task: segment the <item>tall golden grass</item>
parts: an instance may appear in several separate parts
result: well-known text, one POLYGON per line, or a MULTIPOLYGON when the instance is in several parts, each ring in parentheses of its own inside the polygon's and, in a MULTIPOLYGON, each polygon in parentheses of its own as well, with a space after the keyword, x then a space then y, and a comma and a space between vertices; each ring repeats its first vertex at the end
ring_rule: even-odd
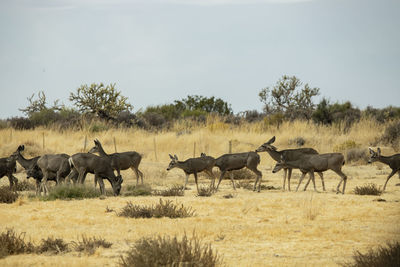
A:
MULTIPOLYGON (((131 219, 119 217, 111 212, 106 212, 107 207, 118 211, 129 201, 135 204, 147 205, 156 204, 160 198, 155 196, 137 197, 109 197, 105 199, 92 199, 69 201, 54 201, 44 202, 23 197, 14 204, 0 204, 0 231, 11 227, 37 242, 49 236, 60 237, 68 241, 75 240, 84 234, 88 236, 99 236, 114 244, 110 249, 100 249, 92 256, 69 253, 60 256, 38 255, 25 255, 11 256, 0 260, 0 266, 62 265, 69 266, 83 266, 116 265, 120 254, 128 249, 129 245, 142 237, 162 235, 179 236, 195 231, 198 236, 218 251, 227 266, 334 266, 349 260, 356 249, 362 252, 389 241, 400 240, 400 207, 400 190, 396 176, 389 182, 386 193, 381 196, 387 202, 376 202, 376 196, 357 196, 352 191, 355 186, 373 182, 381 186, 390 172, 389 167, 378 163, 371 165, 360 163, 344 166, 343 170, 349 177, 346 195, 335 195, 334 190, 340 178, 334 173, 329 171, 325 173, 326 192, 314 193, 311 188, 306 192, 284 192, 280 190, 264 190, 260 194, 240 188, 234 193, 230 181, 224 181, 219 192, 208 198, 196 197, 193 177, 189 179, 191 190, 186 191, 184 197, 172 197, 166 198, 193 208, 196 212, 196 217, 181 219, 131 219), (226 193, 232 193, 233 198, 225 199, 226 193)), ((62 132, 44 129, 30 131, 0 130, 0 155, 4 157, 15 151, 18 145, 25 144, 25 157, 31 157, 47 153, 65 153, 72 154, 90 149, 95 138, 99 139, 108 153, 114 152, 114 140, 118 152, 134 150, 144 154, 140 168, 145 174, 145 182, 155 188, 183 182, 184 173, 180 170, 165 171, 169 161, 168 153, 175 154, 182 160, 204 152, 216 157, 228 152, 230 140, 233 152, 252 151, 275 135, 275 145, 280 149, 295 147, 291 140, 299 136, 306 140, 305 147, 313 147, 321 153, 332 152, 346 142, 353 141, 361 149, 375 144, 383 147, 383 154, 395 153, 391 147, 384 147, 378 141, 386 126, 367 120, 358 122, 345 134, 339 125, 328 127, 300 121, 283 123, 279 128, 266 126, 262 122, 234 126, 210 117, 205 126, 194 126, 184 122, 178 123, 170 131, 150 132, 137 129, 115 129, 94 133, 87 130, 62 132)), ((282 187, 282 173, 272 174, 271 169, 275 163, 268 154, 262 153, 260 168, 263 173, 263 184, 282 187)), ((124 186, 135 183, 134 172, 127 170, 122 172, 124 179, 124 186)), ((299 171, 293 171, 292 188, 298 183, 299 171)), ((210 183, 203 175, 199 183, 210 183)), ((26 179, 21 171, 17 175, 18 179, 26 179)), ((321 189, 320 179, 316 178, 317 188, 321 189)), ((7 179, 1 179, 0 184, 7 184, 7 179)), ((86 181, 92 185, 90 178, 86 181)))

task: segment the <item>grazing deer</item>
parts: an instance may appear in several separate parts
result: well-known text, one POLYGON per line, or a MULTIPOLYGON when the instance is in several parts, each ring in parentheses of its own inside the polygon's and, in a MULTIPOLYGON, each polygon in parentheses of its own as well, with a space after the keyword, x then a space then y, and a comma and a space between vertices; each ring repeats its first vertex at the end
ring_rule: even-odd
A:
POLYGON ((87 153, 78 153, 71 156, 68 161, 72 170, 68 176, 66 181, 70 181, 70 178, 76 175, 78 176, 77 181, 82 184, 83 184, 86 177, 87 173, 91 173, 95 175, 94 179, 99 182, 101 194, 105 194, 105 189, 103 179, 107 179, 110 183, 113 189, 114 195, 120 195, 121 185, 123 181, 121 175, 115 176, 114 172, 109 159, 105 157, 101 157, 93 154, 87 153))
POLYGON ((123 152, 119 153, 107 154, 104 150, 99 140, 94 140, 95 146, 89 150, 89 153, 98 153, 100 156, 109 158, 111 162, 111 167, 117 171, 118 176, 120 176, 120 171, 130 168, 134 171, 137 179, 137 185, 139 181, 139 177, 141 178, 141 182, 143 185, 143 174, 138 168, 142 158, 140 154, 134 151, 123 152))
POLYGON ((10 188, 12 188, 18 183, 18 179, 12 174, 16 172, 16 162, 17 158, 16 155, 12 154, 11 156, 4 158, 0 158, 0 179, 5 176, 7 176, 9 180, 10 188))
MULTIPOLYGON (((295 160, 301 156, 303 154, 318 154, 318 153, 315 149, 311 148, 288 149, 284 150, 278 151, 276 147, 271 144, 275 142, 275 136, 273 136, 270 140, 260 146, 260 147, 256 149, 256 152, 268 152, 271 157, 276 161, 278 162, 281 160, 281 156, 284 152, 286 157, 289 161, 295 160)), ((292 168, 288 168, 287 166, 283 168, 284 172, 283 183, 283 190, 285 190, 285 186, 286 178, 287 176, 288 184, 288 190, 291 191, 290 186, 290 181, 292 172, 292 168)), ((319 176, 320 176, 323 188, 324 192, 325 190, 325 186, 322 172, 318 172, 319 176)))
POLYGON ((37 160, 37 165, 43 173, 43 177, 39 191, 43 191, 45 195, 48 193, 47 182, 48 178, 53 178, 55 175, 56 183, 58 184, 70 173, 71 169, 68 160, 70 156, 66 154, 46 154, 42 156, 37 160))
POLYGON ((211 187, 215 187, 214 186, 215 177, 212 171, 215 163, 215 159, 214 158, 203 153, 201 153, 201 156, 196 158, 190 158, 184 161, 179 161, 177 156, 169 154, 171 161, 167 167, 167 171, 168 171, 176 167, 182 169, 186 175, 184 187, 185 189, 188 182, 188 178, 190 174, 194 175, 197 191, 199 193, 197 173, 204 171, 206 173, 212 178, 211 187))
POLYGON ((383 191, 385 191, 386 187, 387 184, 390 178, 391 178, 397 171, 400 177, 400 154, 396 154, 391 156, 383 156, 382 157, 380 148, 378 147, 376 152, 370 148, 369 149, 371 155, 368 161, 368 163, 372 163, 378 161, 388 165, 392 170, 392 171, 387 178, 383 188, 383 191))
POLYGON ((297 191, 305 175, 309 173, 310 177, 303 191, 305 191, 311 179, 314 186, 314 190, 317 191, 315 184, 314 172, 323 172, 330 169, 336 173, 342 178, 337 187, 336 192, 340 193, 339 187, 343 181, 343 189, 341 193, 344 194, 347 180, 347 176, 343 173, 341 169, 345 162, 343 154, 339 153, 315 154, 304 154, 296 160, 287 160, 285 152, 281 156, 281 161, 277 162, 277 163, 273 170, 273 174, 277 172, 281 169, 286 167, 300 169, 302 173, 296 191, 297 191))
MULTIPOLYGON (((220 169, 221 173, 216 189, 217 190, 221 181, 223 177, 227 171, 238 170, 246 167, 255 173, 257 176, 253 189, 255 191, 258 182, 258 192, 260 192, 261 186, 262 172, 256 169, 260 162, 260 156, 255 152, 246 152, 242 153, 225 154, 216 159, 215 165, 220 169)), ((230 177, 234 190, 236 190, 235 184, 233 178, 233 174, 231 172, 230 177)))

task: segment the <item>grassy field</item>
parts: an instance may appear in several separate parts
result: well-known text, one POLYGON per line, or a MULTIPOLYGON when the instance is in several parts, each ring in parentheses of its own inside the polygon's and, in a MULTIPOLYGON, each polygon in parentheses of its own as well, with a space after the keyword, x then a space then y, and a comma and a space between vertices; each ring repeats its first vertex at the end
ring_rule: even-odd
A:
MULTIPOLYGON (((285 192, 281 190, 283 173, 272 174, 271 170, 275 163, 267 153, 261 153, 260 169, 263 173, 263 184, 273 186, 278 190, 267 190, 257 193, 244 189, 233 190, 229 180, 224 180, 219 192, 210 197, 197 197, 192 176, 189 181, 191 190, 187 190, 184 197, 164 197, 195 210, 195 217, 179 219, 131 219, 117 216, 114 212, 106 212, 106 207, 119 211, 129 201, 135 204, 156 204, 160 197, 153 196, 139 197, 113 197, 66 201, 41 201, 23 196, 13 204, 0 204, 0 229, 12 228, 18 232, 25 232, 28 239, 37 242, 49 236, 60 237, 67 241, 78 240, 82 235, 101 237, 114 244, 108 249, 99 249, 91 256, 72 252, 55 256, 45 255, 24 255, 10 256, 0 260, 0 266, 116 266, 120 257, 134 242, 142 237, 162 235, 183 236, 186 232, 189 236, 194 232, 206 243, 211 243, 221 256, 226 266, 334 266, 350 260, 355 250, 363 252, 389 241, 400 241, 400 188, 397 174, 390 180, 385 193, 380 196, 359 196, 352 192, 356 186, 372 183, 382 186, 391 168, 379 163, 368 165, 362 161, 345 165, 343 170, 349 177, 345 195, 337 195, 334 191, 340 178, 329 170, 325 176, 327 192, 314 192, 310 186, 307 192, 285 192), (377 198, 384 198, 386 202, 377 202, 377 198), (232 194, 234 198, 223 198, 228 194, 232 194)), ((136 130, 113 130, 97 133, 68 131, 61 133, 48 130, 18 131, 7 129, 0 131, 0 155, 6 156, 12 153, 19 144, 26 144, 25 156, 30 157, 46 153, 74 153, 89 149, 93 145, 92 140, 98 138, 107 152, 114 152, 114 140, 118 151, 136 150, 144 155, 140 168, 145 176, 145 182, 155 188, 163 188, 169 185, 183 183, 184 173, 180 170, 165 171, 169 161, 168 153, 175 154, 182 160, 204 152, 216 157, 227 152, 231 140, 233 152, 254 150, 275 135, 277 139, 275 145, 280 149, 296 146, 290 141, 299 136, 306 140, 305 146, 315 148, 321 153, 336 151, 351 143, 362 149, 376 143, 385 127, 368 121, 362 121, 345 134, 335 127, 321 127, 299 122, 283 124, 279 129, 264 129, 256 124, 232 128, 220 122, 210 122, 207 127, 185 131, 184 125, 176 126, 174 130, 157 134, 136 130), (88 141, 85 149, 84 141, 86 137, 88 141)), ((122 171, 124 179, 123 187, 136 183, 132 170, 122 171)), ((297 184, 301 172, 295 171, 291 183, 293 189, 297 184)), ((382 154, 387 155, 395 153, 391 147, 382 147, 382 154)), ((17 176, 19 180, 24 180, 26 176, 19 165, 17 176)), ((210 183, 205 176, 201 176, 200 184, 210 183)), ((320 179, 316 176, 317 188, 322 191, 320 179)), ((86 183, 93 185, 93 178, 89 175, 86 183)), ((2 178, 0 184, 8 184, 8 178, 2 178)))

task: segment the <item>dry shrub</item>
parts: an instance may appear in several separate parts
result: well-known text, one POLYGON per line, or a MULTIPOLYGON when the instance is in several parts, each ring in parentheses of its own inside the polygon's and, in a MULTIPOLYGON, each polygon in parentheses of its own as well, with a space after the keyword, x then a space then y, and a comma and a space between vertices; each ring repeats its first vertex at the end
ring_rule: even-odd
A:
POLYGON ((101 247, 106 248, 110 248, 112 245, 112 243, 105 240, 105 239, 93 237, 89 237, 89 238, 84 235, 82 237, 82 241, 79 241, 79 239, 76 243, 75 241, 71 242, 72 245, 75 251, 79 252, 83 252, 90 255, 94 254, 97 248, 101 247))
POLYGON ((99 197, 101 195, 100 191, 95 188, 91 186, 79 185, 72 185, 64 184, 62 185, 58 185, 53 187, 49 189, 49 192, 47 196, 44 196, 40 198, 41 200, 48 201, 59 199, 66 200, 76 199, 95 198, 99 197))
MULTIPOLYGON (((241 188, 249 190, 253 190, 254 186, 254 182, 248 181, 240 181, 234 184, 237 188, 241 188)), ((269 186, 261 184, 261 190, 276 190, 281 189, 273 186, 269 186)))
POLYGON ((184 196, 184 192, 185 190, 184 186, 180 185, 173 185, 168 188, 163 190, 155 190, 153 191, 153 195, 158 196, 162 196, 166 197, 173 196, 184 196))
POLYGON ((352 149, 361 147, 360 146, 360 144, 358 144, 353 140, 348 140, 340 144, 334 146, 333 148, 334 152, 343 152, 352 149))
POLYGON ((67 252, 69 251, 68 244, 63 239, 59 238, 48 237, 47 239, 42 239, 40 245, 36 248, 36 252, 39 253, 45 253, 58 254, 63 252, 67 252))
POLYGON ((346 157, 346 162, 358 162, 367 163, 368 161, 368 153, 367 149, 356 148, 352 148, 352 149, 347 150, 346 157))
POLYGON ((25 233, 23 233, 17 234, 14 230, 10 229, 7 229, 6 232, 1 233, 0 236, 0 258, 3 258, 9 255, 14 255, 26 253, 31 253, 35 252, 35 246, 30 242, 25 242, 25 233))
MULTIPOLYGON (((246 168, 243 168, 239 170, 235 170, 227 172, 224 176, 223 179, 230 179, 231 172, 233 174, 233 178, 236 180, 253 179, 257 178, 256 177, 256 176, 253 172, 246 168)), ((218 171, 214 173, 216 177, 220 177, 221 174, 219 170, 218 171)))
POLYGON ((177 237, 162 236, 155 237, 143 238, 137 241, 125 255, 121 255, 120 260, 120 266, 194 266, 211 267, 223 264, 218 254, 213 251, 210 244, 203 245, 199 239, 195 234, 190 240, 185 234, 180 241, 177 237))
POLYGON ((145 184, 143 185, 129 185, 127 186, 123 195, 126 196, 144 196, 151 195, 152 193, 152 189, 150 185, 145 184))
POLYGON ((306 142, 306 140, 302 137, 295 137, 297 138, 290 139, 288 143, 290 144, 288 145, 296 145, 298 147, 304 146, 306 142))
POLYGON ((377 266, 394 267, 400 266, 400 245, 399 241, 394 243, 387 243, 386 247, 381 246, 374 250, 370 249, 368 253, 363 254, 358 251, 357 250, 353 256, 353 262, 343 264, 343 266, 350 267, 373 267, 377 266))
POLYGON ((215 191, 213 187, 209 185, 210 186, 200 186, 198 192, 197 196, 205 197, 209 197, 213 195, 215 191))
POLYGON ((14 185, 14 189, 17 191, 35 191, 36 189, 36 185, 26 180, 23 180, 14 185))
POLYGON ((0 188, 0 203, 5 203, 9 204, 15 202, 18 198, 19 194, 17 192, 10 189, 9 186, 3 186, 1 187, 0 188))
POLYGON ((382 142, 386 144, 390 144, 394 149, 397 149, 399 147, 400 143, 400 120, 393 123, 386 127, 385 131, 381 138, 382 142))
POLYGON ((362 186, 356 186, 354 189, 354 193, 358 195, 381 195, 383 191, 379 188, 378 188, 376 184, 374 184, 370 183, 362 186))
POLYGON ((155 205, 149 206, 145 206, 135 205, 131 203, 133 202, 128 202, 126 206, 122 208, 122 210, 116 215, 120 216, 132 218, 153 218, 151 217, 158 218, 164 217, 175 218, 181 218, 190 217, 194 216, 194 211, 191 207, 187 208, 182 205, 179 206, 174 204, 171 200, 167 200, 164 202, 160 197, 159 203, 155 205))

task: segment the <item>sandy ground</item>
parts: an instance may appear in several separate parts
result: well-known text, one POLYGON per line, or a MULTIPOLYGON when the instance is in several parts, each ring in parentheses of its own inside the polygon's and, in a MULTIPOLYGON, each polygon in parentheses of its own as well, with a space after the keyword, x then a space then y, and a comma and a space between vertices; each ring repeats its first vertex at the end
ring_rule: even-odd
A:
MULTIPOLYGON (((224 180, 219 192, 210 197, 197 197, 192 176, 189 181, 191 190, 186 191, 185 196, 165 198, 192 208, 196 211, 194 217, 181 219, 131 219, 119 217, 113 212, 106 213, 106 207, 119 211, 129 200, 136 204, 156 204, 160 197, 108 197, 104 199, 93 199, 66 201, 51 201, 45 202, 24 197, 12 204, 0 204, 0 227, 3 231, 7 228, 12 228, 18 232, 25 232, 27 239, 37 242, 50 236, 63 238, 67 242, 80 239, 83 235, 101 237, 113 243, 111 249, 98 249, 95 254, 90 256, 73 252, 55 256, 47 255, 24 255, 10 256, 0 260, 0 266, 114 266, 118 263, 120 255, 132 244, 142 237, 162 235, 181 236, 186 232, 190 237, 194 231, 205 243, 211 243, 213 248, 221 255, 225 266, 335 266, 349 260, 356 250, 363 252, 389 241, 400 240, 400 192, 399 179, 397 175, 390 180, 385 193, 381 196, 360 196, 353 193, 353 188, 370 182, 382 186, 390 170, 387 166, 375 165, 344 166, 343 170, 349 177, 345 195, 339 195, 334 192, 340 177, 330 171, 325 173, 326 192, 314 192, 311 186, 306 192, 290 192, 279 190, 267 190, 257 193, 243 189, 233 190, 229 180, 224 180), (233 193, 234 198, 227 199, 222 196, 233 193), (377 198, 384 198, 386 202, 376 202, 377 198)), ((145 181, 155 187, 162 187, 169 184, 182 183, 184 176, 182 170, 173 170, 167 173, 162 170, 153 172, 152 178, 145 181)), ((272 174, 271 168, 264 165, 261 169, 264 175, 263 184, 282 188, 282 173, 272 174)), ((135 183, 132 171, 124 171, 125 185, 135 183)), ((295 171, 291 182, 292 190, 296 187, 300 171, 295 171)), ((317 188, 322 191, 320 180, 316 176, 317 188)), ((8 179, 2 178, 0 184, 8 184, 8 179)), ((26 179, 21 171, 16 177, 26 179)), ((152 166, 151 162, 143 162, 143 166, 152 166)), ((203 176, 200 183, 209 183, 203 176)), ((87 182, 92 184, 92 177, 88 176, 87 182)))

